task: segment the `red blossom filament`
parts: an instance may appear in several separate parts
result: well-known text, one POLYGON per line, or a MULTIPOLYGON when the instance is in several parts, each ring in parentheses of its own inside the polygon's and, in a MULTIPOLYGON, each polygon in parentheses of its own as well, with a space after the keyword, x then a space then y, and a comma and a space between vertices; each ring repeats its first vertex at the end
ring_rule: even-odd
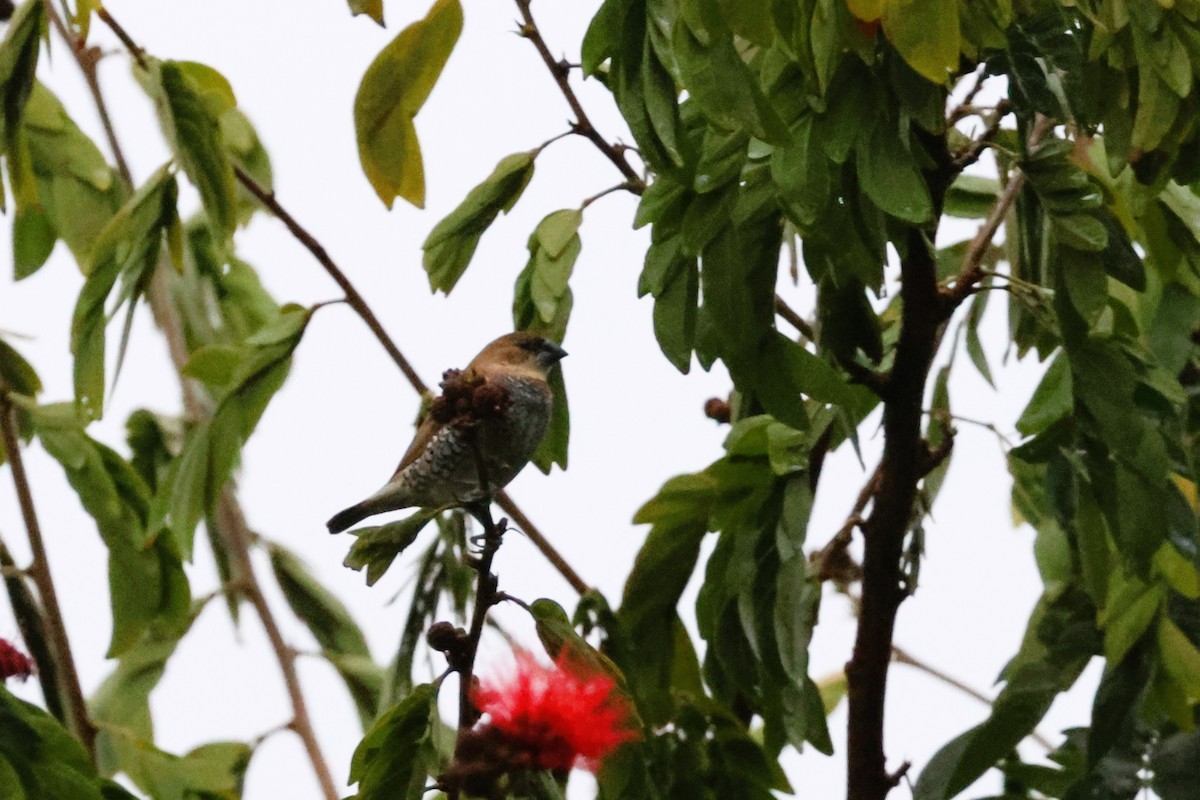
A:
POLYGON ((0 638, 0 682, 11 677, 17 677, 23 680, 29 677, 33 671, 33 664, 30 658, 5 639, 0 638))
POLYGON ((561 655, 555 666, 544 666, 527 653, 518 653, 515 673, 502 681, 484 682, 473 692, 473 703, 490 718, 489 726, 502 732, 509 742, 524 749, 539 768, 564 771, 576 765, 591 769, 621 744, 635 737, 636 733, 629 727, 630 715, 627 701, 613 693, 615 682, 605 674, 585 674, 580 666, 561 655))

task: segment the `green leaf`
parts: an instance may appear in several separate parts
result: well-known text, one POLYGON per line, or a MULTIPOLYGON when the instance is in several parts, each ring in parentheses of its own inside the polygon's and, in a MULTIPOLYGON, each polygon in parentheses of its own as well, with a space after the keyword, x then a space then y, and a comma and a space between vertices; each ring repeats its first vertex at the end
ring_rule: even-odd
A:
POLYGON ((700 287, 699 274, 695 258, 680 256, 671 263, 669 276, 659 290, 654 294, 653 325, 656 338, 663 353, 672 364, 684 374, 690 370, 692 355, 695 346, 698 318, 698 304, 700 287))
POLYGON ((1150 767, 1153 775, 1152 786, 1154 790, 1162 800, 1188 800, 1194 793, 1200 779, 1200 729, 1175 733, 1162 739, 1152 753, 1150 767))
POLYGON ((1160 584, 1147 584, 1134 577, 1125 575, 1120 568, 1110 572, 1107 601, 1100 617, 1105 639, 1104 648, 1106 659, 1113 665, 1118 664, 1154 621, 1165 598, 1165 587, 1160 584))
POLYGON ((14 280, 20 280, 31 275, 39 269, 49 257, 57 240, 57 234, 48 216, 40 209, 35 207, 19 206, 14 216, 13 227, 13 250, 14 280))
POLYGON ((165 165, 154 173, 106 224, 93 245, 85 272, 87 276, 74 310, 71 333, 76 401, 82 412, 91 418, 102 417, 105 383, 105 303, 118 279, 123 276, 131 302, 142 292, 157 261, 164 236, 169 228, 178 224, 175 205, 177 192, 176 182, 165 165))
POLYGON ((4 797, 18 800, 103 800, 100 780, 83 746, 52 717, 37 707, 15 697, 0 685, 0 787, 4 797))
POLYGON ((344 565, 357 571, 366 568, 367 585, 374 585, 390 567, 397 556, 413 543, 422 529, 440 512, 436 509, 420 509, 408 518, 378 526, 371 526, 350 530, 351 534, 357 537, 344 561, 344 565))
POLYGON ((732 32, 722 28, 711 29, 705 42, 680 16, 673 26, 671 43, 682 83, 704 114, 718 126, 727 130, 745 130, 760 140, 772 143, 784 143, 787 139, 786 128, 764 96, 753 75, 736 48, 732 32))
POLYGON ((186 559, 190 558, 196 525, 215 506, 221 491, 232 475, 244 444, 249 439, 268 403, 287 378, 294 349, 299 345, 311 316, 311 310, 295 305, 283 306, 276 317, 243 342, 238 363, 231 371, 212 418, 195 426, 189 433, 181 455, 174 462, 155 499, 154 524, 165 524, 172 530, 186 559))
POLYGON ((0 388, 33 398, 42 391, 42 384, 35 370, 17 351, 0 337, 0 388))
POLYGON ((1071 414, 1074 406, 1074 398, 1070 366, 1066 353, 1060 352, 1051 363, 1025 409, 1016 423, 1017 430, 1025 436, 1031 436, 1041 432, 1059 420, 1071 414))
POLYGON ((553 212, 541 221, 530 238, 528 245, 530 255, 526 267, 518 276, 514 293, 513 314, 516 329, 534 331, 561 344, 564 337, 573 301, 569 285, 569 280, 581 249, 581 240, 577 232, 582 220, 582 211, 572 209, 553 212))
POLYGON ((356 703, 364 728, 374 719, 379 706, 379 690, 372 694, 360 692, 369 681, 363 681, 362 677, 372 666, 376 674, 374 682, 377 687, 381 685, 382 671, 374 662, 364 636, 349 611, 339 599, 317 581, 298 556, 277 543, 270 543, 268 547, 272 569, 283 594, 293 612, 306 626, 326 655, 342 675, 356 703), (343 667, 350 668, 348 673, 343 671, 343 667))
POLYGON ((424 252, 423 265, 429 276, 431 289, 449 294, 468 266, 482 235, 500 213, 509 211, 519 198, 533 176, 535 150, 510 155, 501 160, 488 178, 470 191, 461 204, 434 227, 422 246, 424 252))
POLYGON ((548 381, 553 397, 551 416, 546 433, 530 460, 545 474, 549 474, 552 466, 556 464, 563 470, 567 469, 570 427, 570 415, 563 371, 560 366, 550 372, 548 381))
POLYGON ((400 197, 421 209, 425 205, 425 183, 423 164, 413 120, 432 90, 461 33, 463 18, 460 0, 436 0, 426 17, 405 28, 378 54, 363 76, 354 101, 354 119, 360 159, 365 174, 383 203, 390 209, 395 198, 400 197))
POLYGON ((385 25, 383 7, 383 0, 348 0, 349 7, 353 15, 366 14, 379 25, 383 28, 385 25))
POLYGON ((357 800, 393 800, 410 797, 415 786, 424 782, 430 765, 425 762, 422 746, 431 735, 431 718, 436 712, 437 685, 424 684, 414 688, 407 697, 380 717, 355 750, 350 768, 349 781, 358 783, 357 800))
POLYGON ((1072 686, 1086 665, 1096 646, 1093 621, 1095 610, 1079 590, 1045 595, 1034 612, 1021 650, 1005 670, 1006 685, 995 701, 988 720, 955 738, 935 754, 922 772, 914 788, 914 800, 946 800, 958 794, 1009 753, 1038 723, 1057 695, 1072 686))
POLYGON ((944 213, 949 216, 964 218, 985 218, 994 207, 1000 190, 999 182, 995 179, 966 174, 960 174, 947 190, 944 200, 944 213))
POLYGON ((39 52, 39 44, 45 28, 45 10, 40 3, 24 2, 16 9, 8 23, 6 34, 0 45, 0 154, 6 156, 10 183, 19 207, 37 206, 37 193, 29 160, 29 154, 22 136, 22 118, 35 82, 35 75, 39 52))
POLYGON ((885 34, 908 64, 919 73, 936 84, 945 84, 950 74, 958 69, 960 54, 959 5, 955 0, 884 0, 882 23, 885 34))
POLYGON ((113 632, 108 655, 113 658, 131 647, 150 626, 160 621, 167 626, 177 626, 187 617, 190 592, 177 550, 168 538, 158 536, 158 529, 145 527, 150 498, 149 488, 130 464, 109 448, 87 436, 80 421, 62 412, 62 407, 38 407, 33 416, 39 439, 48 453, 60 463, 85 510, 92 516, 109 552, 108 568, 113 618, 113 632))
POLYGON ((586 668, 592 674, 608 674, 620 683, 624 683, 624 678, 620 670, 611 660, 591 646, 585 639, 576 632, 564 609, 552 600, 541 598, 530 604, 530 612, 535 621, 537 634, 547 654, 555 660, 565 657, 572 663, 586 668))
POLYGON ((18 214, 24 209, 35 209, 44 215, 55 236, 63 239, 82 266, 88 262, 88 253, 103 227, 119 208, 126 195, 125 188, 96 146, 70 118, 57 98, 40 83, 35 83, 24 112, 22 137, 29 151, 31 167, 37 182, 38 207, 18 205, 18 214))
POLYGON ((210 67, 192 62, 151 62, 151 75, 164 101, 159 107, 165 136, 175 152, 181 167, 198 190, 207 216, 219 239, 228 240, 237 224, 235 199, 236 181, 220 125, 221 116, 237 104, 227 79, 210 67))
MULTIPOLYGON (((858 176, 864 193, 883 211, 904 221, 917 224, 927 221, 932 214, 932 205, 928 187, 921 173, 916 156, 908 148, 914 145, 909 138, 900 136, 895 128, 882 122, 874 127, 869 140, 859 142, 857 150, 858 176)), ((940 1, 931 5, 941 5, 940 1)))

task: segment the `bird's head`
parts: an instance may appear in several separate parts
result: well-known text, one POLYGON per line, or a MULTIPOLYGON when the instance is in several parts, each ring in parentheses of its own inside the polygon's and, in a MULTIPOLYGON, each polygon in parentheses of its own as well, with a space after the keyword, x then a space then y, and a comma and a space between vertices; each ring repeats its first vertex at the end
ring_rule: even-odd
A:
POLYGON ((521 375, 544 380, 549 370, 568 354, 559 345, 536 334, 519 331, 501 337, 488 344, 475 358, 467 369, 482 374, 497 372, 513 375, 521 375))

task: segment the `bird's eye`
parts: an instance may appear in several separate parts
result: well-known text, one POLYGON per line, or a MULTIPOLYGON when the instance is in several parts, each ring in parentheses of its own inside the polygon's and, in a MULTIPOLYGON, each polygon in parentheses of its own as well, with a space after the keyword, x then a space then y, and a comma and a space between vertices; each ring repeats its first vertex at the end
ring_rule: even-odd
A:
POLYGON ((543 348, 543 342, 538 339, 530 339, 519 342, 518 347, 531 353, 537 353, 543 348))

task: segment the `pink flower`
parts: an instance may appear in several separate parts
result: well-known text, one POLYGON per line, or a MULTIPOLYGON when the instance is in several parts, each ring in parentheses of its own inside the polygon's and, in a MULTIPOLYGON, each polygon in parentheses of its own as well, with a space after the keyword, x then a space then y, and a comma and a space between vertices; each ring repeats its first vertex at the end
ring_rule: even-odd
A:
POLYGON ((0 681, 6 680, 11 677, 17 677, 25 681, 33 672, 33 664, 30 658, 5 639, 0 638, 0 681))
POLYGON ((627 700, 614 692, 615 680, 603 673, 588 673, 588 669, 561 654, 555 666, 543 666, 530 653, 518 652, 516 672, 502 681, 483 681, 473 692, 473 701, 479 710, 491 719, 484 725, 501 732, 509 744, 522 749, 539 769, 565 770, 577 765, 592 769, 619 746, 637 735, 630 727, 631 710, 627 700))

